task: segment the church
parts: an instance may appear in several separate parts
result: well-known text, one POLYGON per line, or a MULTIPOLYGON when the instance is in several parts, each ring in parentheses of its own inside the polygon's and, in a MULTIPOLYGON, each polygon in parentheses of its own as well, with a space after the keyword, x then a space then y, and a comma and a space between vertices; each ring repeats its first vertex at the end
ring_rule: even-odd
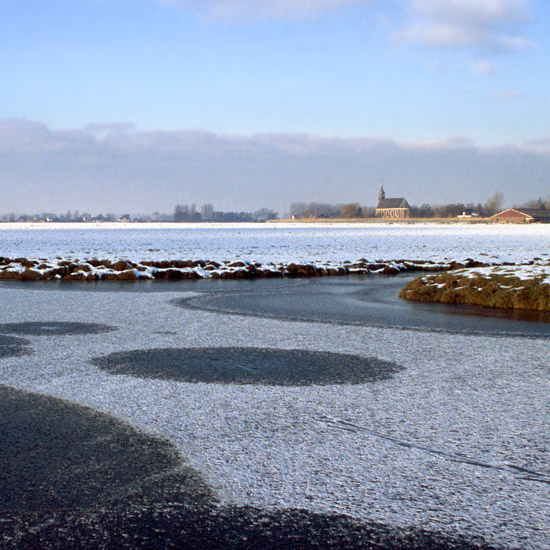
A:
POLYGON ((375 216, 378 217, 388 219, 397 219, 410 218, 410 206, 405 198, 386 198, 384 190, 381 184, 378 195, 378 203, 375 212, 375 216))

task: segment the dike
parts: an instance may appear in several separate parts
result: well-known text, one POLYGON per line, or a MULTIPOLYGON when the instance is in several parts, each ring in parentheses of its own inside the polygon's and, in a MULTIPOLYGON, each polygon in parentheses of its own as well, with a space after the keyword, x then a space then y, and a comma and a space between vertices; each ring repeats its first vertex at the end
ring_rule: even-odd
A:
POLYGON ((470 259, 459 262, 438 263, 431 261, 407 260, 383 261, 369 261, 363 258, 356 261, 346 261, 338 264, 332 263, 321 264, 315 263, 271 263, 263 264, 256 262, 235 261, 177 260, 148 260, 137 262, 124 259, 115 260, 101 259, 70 260, 58 257, 54 262, 27 258, 14 258, 0 257, 0 280, 33 281, 76 281, 85 282, 108 281, 170 280, 189 280, 206 278, 221 279, 252 279, 282 277, 312 277, 341 276, 353 274, 360 275, 375 273, 386 275, 396 275, 400 273, 420 271, 435 272, 447 271, 463 267, 471 267, 487 265, 470 259))

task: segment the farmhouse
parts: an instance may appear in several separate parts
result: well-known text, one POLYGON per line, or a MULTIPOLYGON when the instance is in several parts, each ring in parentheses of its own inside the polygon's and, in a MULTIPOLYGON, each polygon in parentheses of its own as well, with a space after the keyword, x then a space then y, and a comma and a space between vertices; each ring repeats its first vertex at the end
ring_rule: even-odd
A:
POLYGON ((490 218, 491 222, 500 223, 532 223, 536 222, 543 223, 550 223, 550 210, 544 208, 538 209, 523 208, 519 209, 511 208, 496 214, 490 218))
POLYGON ((391 219, 397 219, 410 218, 410 206, 405 198, 386 198, 384 190, 382 185, 380 185, 380 189, 378 195, 378 203, 375 212, 376 217, 391 219))

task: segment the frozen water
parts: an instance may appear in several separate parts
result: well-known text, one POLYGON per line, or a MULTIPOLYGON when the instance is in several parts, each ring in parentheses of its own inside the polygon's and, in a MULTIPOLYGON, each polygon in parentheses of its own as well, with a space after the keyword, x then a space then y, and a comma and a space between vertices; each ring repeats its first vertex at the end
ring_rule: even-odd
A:
POLYGON ((118 327, 116 331, 102 333, 26 334, 34 353, 25 357, 8 357, 0 360, 0 384, 60 397, 113 415, 140 429, 169 439, 206 479, 223 503, 273 508, 297 507, 320 512, 335 512, 400 526, 415 525, 448 532, 483 536, 489 541, 511 547, 550 548, 550 478, 548 418, 550 411, 550 373, 547 362, 550 346, 548 339, 499 338, 308 322, 298 322, 230 315, 175 307, 171 302, 187 293, 167 293, 46 291, 14 285, 0 287, 3 321, 20 323, 37 322, 96 323, 118 327), (393 362, 404 368, 390 379, 351 386, 336 385, 299 387, 190 383, 110 374, 91 364, 91 359, 118 351, 181 348, 247 347, 350 354, 393 362))

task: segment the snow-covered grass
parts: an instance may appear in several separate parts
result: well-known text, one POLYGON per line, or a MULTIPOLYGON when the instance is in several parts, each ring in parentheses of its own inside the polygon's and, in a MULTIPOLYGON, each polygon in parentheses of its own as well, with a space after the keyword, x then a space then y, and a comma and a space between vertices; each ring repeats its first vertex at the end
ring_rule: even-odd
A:
POLYGON ((470 304, 498 308, 527 309, 543 311, 550 311, 550 265, 531 265, 505 266, 495 266, 480 268, 462 269, 450 272, 424 276, 412 281, 400 292, 400 296, 405 299, 432 302, 470 304))
POLYGON ((506 279, 517 279, 521 281, 537 281, 544 284, 550 284, 550 267, 547 263, 543 264, 534 263, 526 265, 500 266, 480 267, 455 271, 455 275, 463 275, 469 278, 480 278, 491 279, 496 277, 500 277, 506 279))

